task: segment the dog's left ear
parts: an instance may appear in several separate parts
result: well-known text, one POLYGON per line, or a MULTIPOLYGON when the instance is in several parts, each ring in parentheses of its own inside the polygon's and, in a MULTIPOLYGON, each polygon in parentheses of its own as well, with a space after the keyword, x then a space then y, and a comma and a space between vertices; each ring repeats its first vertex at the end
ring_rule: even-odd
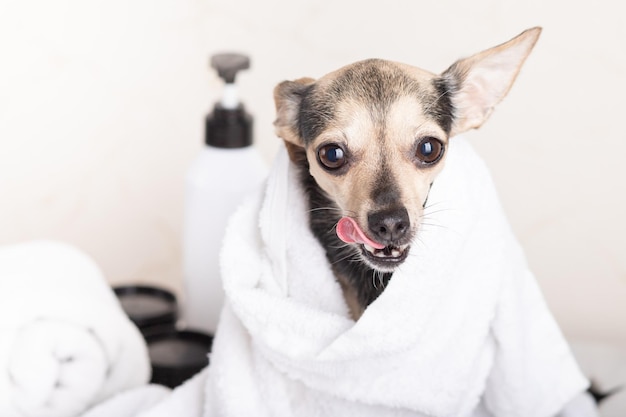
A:
POLYGON ((441 75, 449 87, 452 95, 452 103, 455 109, 454 121, 450 134, 452 136, 474 128, 478 128, 487 120, 494 108, 507 94, 519 72, 524 62, 534 46, 541 32, 541 28, 537 27, 527 30, 511 40, 503 44, 456 62, 441 75))
POLYGON ((298 117, 299 117, 301 103, 304 95, 315 81, 311 78, 302 78, 295 81, 285 81, 277 85, 274 90, 274 97, 276 109, 276 119, 274 123, 275 129, 277 136, 290 143, 299 147, 304 147, 303 139, 300 137, 298 117))

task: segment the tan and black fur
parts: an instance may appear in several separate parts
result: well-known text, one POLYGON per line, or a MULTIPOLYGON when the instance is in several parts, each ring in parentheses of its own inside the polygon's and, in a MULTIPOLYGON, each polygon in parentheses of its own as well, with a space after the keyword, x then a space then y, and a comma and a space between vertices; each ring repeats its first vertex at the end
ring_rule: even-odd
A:
POLYGON ((445 150, 452 137, 467 130, 481 126, 491 113, 495 105, 507 94, 521 67, 540 35, 541 28, 532 28, 504 44, 456 62, 441 74, 434 74, 412 66, 376 59, 367 60, 348 65, 317 80, 306 78, 280 83, 275 90, 277 117, 275 124, 277 133, 285 142, 291 159, 300 169, 300 177, 308 199, 311 229, 324 248, 355 319, 381 294, 396 268, 404 261, 420 229, 430 188, 445 163, 445 150), (351 217, 371 240, 385 245, 385 249, 375 249, 364 244, 344 243, 337 235, 334 228, 342 217, 351 217))

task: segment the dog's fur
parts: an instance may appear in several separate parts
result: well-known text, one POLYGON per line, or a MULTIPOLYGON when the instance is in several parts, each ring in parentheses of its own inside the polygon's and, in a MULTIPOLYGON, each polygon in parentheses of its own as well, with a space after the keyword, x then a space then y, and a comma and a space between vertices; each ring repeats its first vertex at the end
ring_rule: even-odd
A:
POLYGON ((506 43, 457 62, 438 75, 407 65, 376 59, 354 63, 316 80, 306 78, 280 83, 275 90, 277 117, 275 124, 277 133, 285 142, 291 159, 300 169, 300 177, 308 198, 311 230, 323 246, 355 320, 381 294, 396 268, 402 263, 410 250, 410 244, 417 239, 424 216, 429 190, 444 165, 446 146, 452 136, 482 125, 498 102, 507 94, 521 67, 540 35, 541 28, 532 28, 506 43), (336 227, 342 217, 350 217, 371 241, 384 245, 384 249, 376 249, 361 242, 344 242, 337 236, 336 227))

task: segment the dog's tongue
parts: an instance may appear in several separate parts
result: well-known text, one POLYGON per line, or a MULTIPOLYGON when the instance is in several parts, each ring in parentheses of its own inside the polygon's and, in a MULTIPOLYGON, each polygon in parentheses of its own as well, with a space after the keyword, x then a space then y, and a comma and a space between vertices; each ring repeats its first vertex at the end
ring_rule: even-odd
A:
POLYGON ((352 243, 365 244, 377 249, 383 249, 385 246, 368 238, 359 227, 355 220, 348 217, 343 217, 338 221, 336 231, 338 236, 344 243, 352 243))

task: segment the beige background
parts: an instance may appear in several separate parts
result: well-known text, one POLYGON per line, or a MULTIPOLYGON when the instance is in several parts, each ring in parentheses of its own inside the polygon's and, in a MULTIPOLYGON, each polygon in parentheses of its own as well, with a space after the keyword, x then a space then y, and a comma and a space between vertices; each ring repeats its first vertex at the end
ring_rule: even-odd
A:
POLYGON ((529 26, 542 25, 545 32, 512 91, 482 130, 468 135, 492 169, 504 205, 554 313, 569 337, 614 342, 626 346, 626 179, 624 122, 626 87, 626 19, 619 1, 524 0, 428 1, 318 1, 82 0, 0 0, 0 244, 6 245, 37 238, 56 238, 75 244, 95 258, 112 283, 154 283, 180 291, 181 229, 184 172, 201 147, 202 119, 219 93, 219 83, 207 64, 211 53, 233 49, 251 54, 254 68, 238 78, 248 107, 256 117, 257 144, 268 162, 280 144, 272 133, 273 108, 272 87, 282 79, 320 75, 359 58, 378 57, 408 62, 439 73, 456 59, 503 42, 529 26))

